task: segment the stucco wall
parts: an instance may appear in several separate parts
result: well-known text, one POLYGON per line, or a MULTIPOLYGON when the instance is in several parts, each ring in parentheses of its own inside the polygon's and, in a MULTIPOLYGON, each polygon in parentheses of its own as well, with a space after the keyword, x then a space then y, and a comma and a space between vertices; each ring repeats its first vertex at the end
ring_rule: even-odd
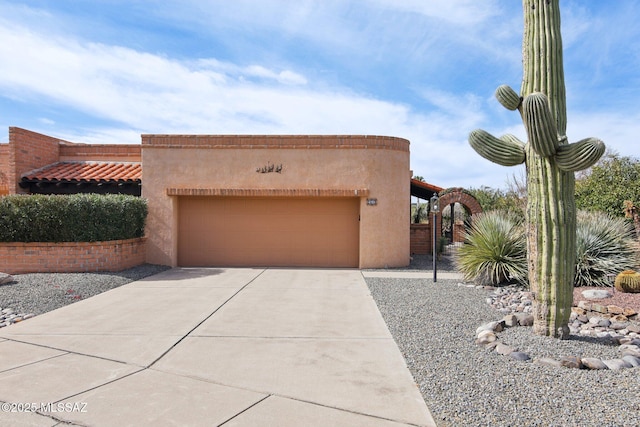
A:
POLYGON ((406 266, 409 262, 409 212, 407 205, 410 195, 409 142, 401 138, 370 136, 212 136, 142 135, 143 195, 149 202, 147 262, 175 266, 177 262, 177 214, 178 196, 168 196, 168 190, 179 195, 179 189, 224 190, 261 190, 254 193, 268 195, 271 190, 317 190, 319 196, 332 194, 329 190, 369 190, 364 197, 360 195, 360 268, 406 266), (259 170, 270 165, 281 166, 281 172, 260 173, 259 170), (377 198, 376 206, 367 206, 367 198, 377 198))

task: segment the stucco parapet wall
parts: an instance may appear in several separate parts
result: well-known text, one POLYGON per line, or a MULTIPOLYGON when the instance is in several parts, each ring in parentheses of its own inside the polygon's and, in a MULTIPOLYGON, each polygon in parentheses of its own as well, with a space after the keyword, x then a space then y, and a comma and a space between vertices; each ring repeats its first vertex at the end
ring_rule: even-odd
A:
POLYGON ((238 189, 216 188, 167 188, 167 196, 221 196, 252 197, 366 197, 370 194, 368 189, 238 189))
POLYGON ((232 148, 256 149, 260 148, 265 149, 379 149, 408 152, 410 143, 407 139, 395 137, 362 135, 146 135, 142 134, 142 148, 209 148, 213 149, 232 148))

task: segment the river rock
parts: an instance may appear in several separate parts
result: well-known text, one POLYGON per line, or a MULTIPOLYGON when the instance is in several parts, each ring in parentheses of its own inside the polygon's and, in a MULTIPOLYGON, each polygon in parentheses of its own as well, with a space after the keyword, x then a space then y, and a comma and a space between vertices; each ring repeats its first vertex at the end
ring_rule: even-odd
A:
POLYGON ((610 292, 606 290, 592 289, 588 290, 582 291, 582 296, 587 299, 604 299, 609 298, 612 296, 610 292))
POLYGON ((560 361, 561 365, 565 367, 577 369, 581 369, 583 366, 581 359, 575 356, 564 356, 560 358, 560 361))
POLYGON ((608 312, 615 315, 616 314, 623 314, 624 309, 620 307, 615 305, 609 305, 608 307, 607 305, 608 312))
POLYGON ((618 370, 626 368, 632 368, 633 366, 628 362, 624 360, 620 359, 613 359, 609 360, 603 360, 603 364, 604 362, 610 370, 618 370))
POLYGON ((533 315, 525 313, 517 313, 516 316, 518 320, 518 324, 521 326, 532 326, 534 322, 534 320, 533 315))
POLYGON ((621 359, 630 364, 634 367, 639 367, 640 365, 640 357, 628 355, 621 357, 623 358, 621 359))
POLYGON ((552 358, 545 357, 534 360, 536 361, 534 362, 541 365, 557 367, 562 367, 562 366, 561 362, 552 358))
POLYGON ((498 343, 495 348, 495 350, 497 353, 505 356, 510 354, 514 352, 516 350, 511 347, 502 343, 498 343))
POLYGON ((595 370, 604 370, 609 369, 606 364, 604 364, 602 360, 597 358, 588 357, 586 358, 582 358, 581 361, 584 366, 590 369, 595 370))
POLYGON ((640 325, 636 324, 630 324, 627 326, 627 330, 630 332, 636 333, 640 333, 640 325))
POLYGON ((15 279, 9 274, 0 272, 0 285, 4 285, 4 284, 12 282, 15 279))
POLYGON ((518 321, 517 316, 516 316, 512 314, 505 316, 503 319, 505 326, 510 327, 516 326, 518 325, 518 321))
POLYGON ((531 359, 529 355, 523 352, 515 351, 511 353, 510 352, 509 356, 514 359, 520 361, 527 361, 531 359))

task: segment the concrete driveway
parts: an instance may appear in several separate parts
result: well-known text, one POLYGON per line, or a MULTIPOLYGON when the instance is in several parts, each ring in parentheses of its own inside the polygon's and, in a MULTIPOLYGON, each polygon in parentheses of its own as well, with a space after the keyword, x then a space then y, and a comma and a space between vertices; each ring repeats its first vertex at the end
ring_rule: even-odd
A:
POLYGON ((360 270, 303 269, 210 269, 173 269, 124 286, 0 330, 0 425, 55 426, 60 422, 86 426, 368 426, 436 426, 368 290, 360 270))

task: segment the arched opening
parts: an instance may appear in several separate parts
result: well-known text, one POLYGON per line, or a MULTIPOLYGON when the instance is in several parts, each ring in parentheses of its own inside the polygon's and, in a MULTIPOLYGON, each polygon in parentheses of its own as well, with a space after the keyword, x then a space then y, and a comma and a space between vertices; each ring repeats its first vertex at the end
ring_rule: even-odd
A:
POLYGON ((458 246, 462 245, 466 232, 471 225, 472 219, 475 214, 482 212, 482 208, 473 195, 461 188, 449 188, 439 192, 439 203, 441 207, 438 220, 441 226, 442 237, 447 240, 443 245, 447 254, 453 253, 458 246))

